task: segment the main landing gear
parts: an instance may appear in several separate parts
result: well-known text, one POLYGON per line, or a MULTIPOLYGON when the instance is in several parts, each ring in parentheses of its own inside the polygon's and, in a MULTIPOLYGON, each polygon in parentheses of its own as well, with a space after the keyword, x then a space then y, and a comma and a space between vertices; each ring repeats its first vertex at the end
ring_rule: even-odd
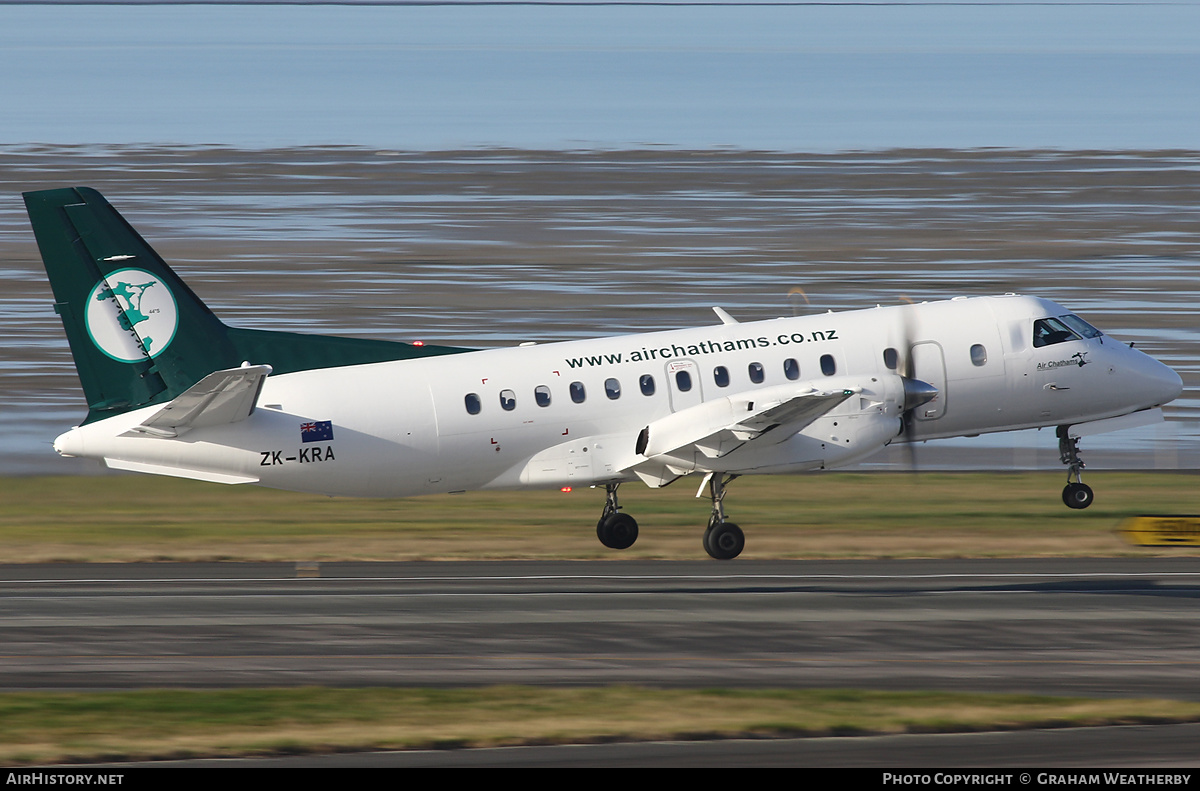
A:
POLYGON ((608 548, 621 550, 631 547, 635 542, 638 536, 638 526, 636 520, 627 514, 621 513, 617 495, 617 490, 620 483, 606 484, 606 503, 600 519, 597 525, 597 535, 601 543, 608 548))
POLYGON ((737 557, 745 547, 744 533, 739 526, 726 520, 723 505, 726 486, 739 476, 735 475, 725 477, 723 473, 712 473, 708 480, 712 505, 712 510, 703 539, 704 548, 711 557, 720 560, 730 560, 737 557))
MULTIPOLYGON (((712 474, 706 480, 712 502, 712 511, 704 534, 703 545, 708 555, 719 560, 729 560, 737 557, 744 550, 745 540, 742 530, 735 524, 726 520, 722 504, 726 486, 739 476, 733 475, 712 474)), ((621 512, 617 494, 620 483, 605 484, 606 502, 597 527, 597 536, 603 545, 612 549, 627 549, 634 544, 638 536, 638 525, 634 518, 621 512)))
POLYGON ((1084 509, 1092 504, 1094 497, 1092 489, 1082 482, 1082 473, 1085 465, 1079 454, 1078 438, 1069 437, 1069 426, 1058 426, 1056 431, 1059 441, 1060 459, 1062 463, 1068 465, 1068 482, 1062 493, 1062 497, 1064 504, 1073 509, 1084 509))

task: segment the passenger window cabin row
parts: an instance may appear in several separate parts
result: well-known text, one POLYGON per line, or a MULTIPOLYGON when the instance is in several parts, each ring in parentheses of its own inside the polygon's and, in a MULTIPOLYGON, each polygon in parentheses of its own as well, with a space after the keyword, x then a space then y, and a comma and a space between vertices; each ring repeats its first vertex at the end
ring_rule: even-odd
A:
MULTIPOLYGON (((969 354, 970 360, 975 367, 983 367, 987 362, 987 352, 985 347, 981 344, 973 344, 969 350, 969 354)), ((898 351, 893 348, 886 348, 883 352, 883 361, 886 368, 895 371, 898 369, 900 360, 898 351)))
MULTIPOLYGON (((681 392, 689 392, 694 386, 691 371, 681 370, 674 373, 676 389, 681 392)), ((538 385, 534 390, 534 400, 538 407, 549 407, 552 400, 550 386, 538 385)), ((731 377, 727 366, 716 366, 713 370, 713 381, 718 388, 727 388, 731 382, 731 377)), ((604 383, 605 396, 611 401, 621 398, 622 388, 618 378, 607 378, 604 383)), ((748 365, 747 371, 750 382, 761 385, 765 380, 766 374, 764 366, 758 362, 753 362, 748 365)), ((656 392, 656 384, 653 374, 642 374, 637 382, 643 396, 653 396, 656 392)), ((464 398, 467 414, 476 415, 482 411, 482 400, 477 393, 467 393, 464 398)), ((585 385, 579 381, 573 381, 568 389, 571 400, 575 403, 584 403, 587 396, 585 385)), ((500 407, 507 412, 516 409, 516 393, 510 389, 504 389, 499 394, 500 407)), ((792 357, 783 362, 783 373, 788 380, 798 380, 801 376, 799 363, 792 357)), ((823 375, 833 376, 837 369, 836 362, 832 355, 827 354, 820 357, 820 365, 823 375)))
MULTIPOLYGON (((1066 341, 1097 337, 1102 333, 1075 315, 1042 319, 1034 322, 1034 347, 1041 347, 1066 341)), ((767 376, 762 362, 750 362, 747 368, 748 379, 754 384, 762 384, 767 376)), ((981 344, 973 344, 969 351, 971 363, 979 368, 987 364, 987 349, 981 344)), ((727 388, 732 382, 727 366, 716 366, 713 370, 713 382, 719 388, 727 388)), ((540 407, 549 407, 552 399, 549 385, 540 385, 534 388, 534 401, 540 407)), ((693 386, 691 373, 686 369, 674 373, 676 387, 681 392, 689 392, 693 386)), ((899 368, 900 358, 898 350, 889 347, 883 350, 883 361, 886 368, 895 372, 899 368)), ((801 375, 799 363, 794 357, 783 361, 783 373, 788 380, 798 380, 801 375)), ((605 396, 612 401, 621 398, 621 383, 615 378, 609 378, 604 381, 605 396)), ((473 416, 482 412, 482 401, 476 392, 465 395, 465 410, 473 416)), ((576 381, 569 384, 569 396, 574 403, 583 403, 586 399, 586 388, 582 382, 576 381)), ((643 373, 639 378, 639 389, 644 396, 653 396, 656 391, 654 376, 643 373)), ((509 388, 499 394, 500 405, 503 410, 512 412, 516 407, 516 393, 509 388)), ((832 355, 826 354, 820 357, 821 373, 832 377, 837 371, 836 361, 832 355)))

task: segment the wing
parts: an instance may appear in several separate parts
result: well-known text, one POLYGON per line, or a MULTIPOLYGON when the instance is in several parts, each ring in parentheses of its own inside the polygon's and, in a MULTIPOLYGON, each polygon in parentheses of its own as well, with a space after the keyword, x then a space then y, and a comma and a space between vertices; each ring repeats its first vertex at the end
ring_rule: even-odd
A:
POLYGON ((636 450, 640 457, 623 467, 622 471, 631 471, 652 487, 662 486, 695 469, 695 464, 686 460, 697 458, 696 452, 709 459, 720 458, 750 443, 781 443, 862 390, 858 388, 831 390, 782 386, 710 401, 660 419, 644 428, 638 439, 636 450))

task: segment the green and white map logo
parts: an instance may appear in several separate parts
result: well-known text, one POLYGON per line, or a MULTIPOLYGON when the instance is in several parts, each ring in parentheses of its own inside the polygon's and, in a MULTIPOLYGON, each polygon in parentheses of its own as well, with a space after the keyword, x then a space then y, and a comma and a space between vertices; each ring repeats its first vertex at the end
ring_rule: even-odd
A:
POLYGON ((169 346, 178 328, 178 311, 173 295, 159 278, 142 269, 128 268, 113 272, 96 284, 87 301, 85 321, 91 339, 105 355, 122 362, 136 362, 157 356, 169 346))

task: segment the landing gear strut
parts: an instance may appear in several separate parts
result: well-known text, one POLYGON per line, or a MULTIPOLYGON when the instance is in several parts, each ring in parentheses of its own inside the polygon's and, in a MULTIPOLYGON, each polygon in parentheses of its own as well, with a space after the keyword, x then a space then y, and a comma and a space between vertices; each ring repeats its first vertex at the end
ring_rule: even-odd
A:
POLYGON ((743 532, 736 524, 726 521, 723 505, 726 486, 739 476, 731 475, 726 478, 722 473, 715 473, 709 479, 710 495, 712 502, 712 511, 703 540, 704 548, 711 557, 720 560, 729 560, 737 557, 744 550, 745 540, 743 532))
POLYGON ((1092 504, 1094 497, 1092 489, 1082 482, 1082 474, 1085 464, 1079 455, 1078 438, 1069 437, 1069 426, 1058 426, 1056 432, 1059 440, 1060 460, 1063 464, 1068 465, 1068 482, 1062 493, 1062 497, 1064 504, 1073 509, 1084 509, 1092 504))
POLYGON ((638 526, 636 520, 627 514, 621 513, 617 495, 617 490, 620 483, 606 484, 606 502, 600 519, 597 525, 597 536, 603 545, 612 549, 626 549, 634 544, 638 536, 638 526))

